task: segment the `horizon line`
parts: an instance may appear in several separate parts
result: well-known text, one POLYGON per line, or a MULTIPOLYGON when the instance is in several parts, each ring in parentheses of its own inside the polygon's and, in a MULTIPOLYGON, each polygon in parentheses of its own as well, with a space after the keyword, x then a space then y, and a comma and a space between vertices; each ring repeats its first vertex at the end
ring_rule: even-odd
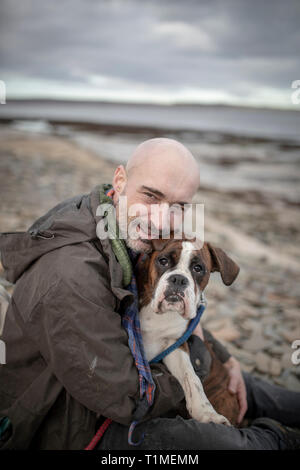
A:
POLYGON ((107 99, 87 98, 65 97, 33 96, 25 96, 21 97, 15 96, 6 96, 6 102, 4 105, 10 102, 24 102, 28 101, 39 102, 43 102, 47 101, 54 102, 84 103, 99 104, 126 105, 143 106, 197 106, 243 108, 267 110, 290 111, 300 112, 300 106, 297 110, 297 106, 292 104, 290 106, 261 104, 243 103, 231 103, 219 101, 217 102, 172 100, 165 101, 153 100, 145 100, 107 99))

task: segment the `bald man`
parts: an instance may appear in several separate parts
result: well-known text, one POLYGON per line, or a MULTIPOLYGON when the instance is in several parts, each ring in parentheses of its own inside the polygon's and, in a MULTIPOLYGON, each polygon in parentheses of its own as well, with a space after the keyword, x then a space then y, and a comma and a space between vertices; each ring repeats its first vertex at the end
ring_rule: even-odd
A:
MULTIPOLYGON (((142 419, 138 433, 146 430, 145 440, 140 444, 140 449, 257 449, 286 448, 299 442, 293 433, 273 420, 254 421, 255 425, 242 429, 184 419, 178 414, 184 399, 184 393, 179 383, 162 363, 151 365, 151 374, 155 389, 154 402, 150 408, 141 410, 139 372, 133 357, 134 352, 123 314, 133 303, 133 292, 127 288, 132 276, 132 266, 138 253, 149 252, 151 248, 149 226, 161 234, 165 231, 170 205, 180 207, 191 202, 199 186, 199 168, 192 154, 180 143, 171 139, 151 139, 139 145, 125 166, 119 165, 115 171, 112 184, 103 184, 94 188, 90 194, 77 196, 61 203, 36 221, 26 232, 0 234, 1 256, 7 279, 16 285, 7 311, 1 339, 6 347, 6 363, 0 367, 0 448, 7 449, 82 449, 88 445, 100 423, 108 417, 113 420, 99 445, 99 449, 133 449, 128 443, 129 426, 138 413, 142 419), (114 209, 119 228, 119 239, 97 236, 99 225, 109 223, 108 213, 99 211, 105 203, 114 209), (126 230, 126 224, 137 220, 135 236, 126 230), (131 214, 130 209, 136 204, 140 204, 139 214, 131 214), (150 209, 164 207, 160 218, 150 209), (121 195, 127 197, 127 209, 121 203, 121 195)), ((268 415, 290 425, 299 425, 299 394, 268 385, 247 375, 242 376, 237 361, 217 342, 211 337, 212 344, 221 361, 226 365, 231 376, 230 386, 239 399, 241 420, 247 408, 244 378, 246 378, 248 409, 251 418, 268 415)), ((200 326, 193 336, 201 342, 203 334, 200 326)), ((170 218, 171 229, 175 223, 176 215, 170 218)))

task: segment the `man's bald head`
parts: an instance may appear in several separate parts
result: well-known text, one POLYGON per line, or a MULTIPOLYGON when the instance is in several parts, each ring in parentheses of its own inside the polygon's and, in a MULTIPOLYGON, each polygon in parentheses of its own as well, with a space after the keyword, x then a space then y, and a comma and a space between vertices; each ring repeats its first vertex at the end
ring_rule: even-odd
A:
POLYGON ((192 153, 182 144, 174 139, 166 138, 152 138, 141 143, 135 150, 127 162, 126 171, 128 178, 138 169, 142 168, 144 169, 148 167, 156 168, 157 170, 166 171, 166 176, 171 167, 179 171, 182 169, 189 171, 184 171, 188 177, 190 177, 192 182, 199 186, 199 167, 192 153))

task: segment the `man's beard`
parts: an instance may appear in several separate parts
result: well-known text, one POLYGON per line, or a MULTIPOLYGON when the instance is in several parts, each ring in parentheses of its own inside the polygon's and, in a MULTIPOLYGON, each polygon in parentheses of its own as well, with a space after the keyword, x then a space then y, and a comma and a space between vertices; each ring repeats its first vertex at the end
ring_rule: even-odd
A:
POLYGON ((137 238, 135 239, 130 237, 130 232, 129 228, 131 223, 136 219, 133 218, 127 218, 127 228, 123 227, 121 222, 119 220, 119 229, 123 239, 126 245, 132 250, 137 253, 150 253, 152 250, 152 244, 150 239, 141 238, 137 238))

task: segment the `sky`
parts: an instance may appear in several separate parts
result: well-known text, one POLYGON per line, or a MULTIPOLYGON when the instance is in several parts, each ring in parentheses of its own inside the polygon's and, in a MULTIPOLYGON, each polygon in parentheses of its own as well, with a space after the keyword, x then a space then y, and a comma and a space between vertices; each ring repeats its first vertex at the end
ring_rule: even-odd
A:
POLYGON ((224 104, 294 108, 291 98, 293 81, 300 80, 300 0, 250 0, 178 0, 0 0, 0 80, 5 83, 7 98, 92 99, 97 100, 163 103, 169 104, 176 102, 224 104))

